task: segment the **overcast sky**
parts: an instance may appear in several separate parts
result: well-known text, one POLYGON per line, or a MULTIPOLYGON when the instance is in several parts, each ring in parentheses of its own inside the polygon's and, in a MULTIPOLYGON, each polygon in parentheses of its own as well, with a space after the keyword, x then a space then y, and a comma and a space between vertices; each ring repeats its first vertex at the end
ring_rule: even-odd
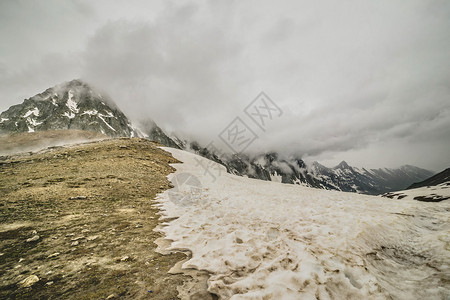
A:
POLYGON ((217 136, 238 116, 259 136, 247 150, 254 152, 276 150, 288 155, 297 155, 331 166, 344 159, 351 165, 370 167, 397 167, 405 163, 438 171, 450 166, 450 0, 312 1, 69 1, 52 0, 40 1, 1 0, 0 5, 0 111, 61 82, 81 78, 108 92, 121 108, 134 119, 150 117, 166 130, 193 137, 204 143, 221 140, 217 136), (243 111, 261 91, 265 92, 282 111, 282 115, 273 118, 262 131, 243 111))

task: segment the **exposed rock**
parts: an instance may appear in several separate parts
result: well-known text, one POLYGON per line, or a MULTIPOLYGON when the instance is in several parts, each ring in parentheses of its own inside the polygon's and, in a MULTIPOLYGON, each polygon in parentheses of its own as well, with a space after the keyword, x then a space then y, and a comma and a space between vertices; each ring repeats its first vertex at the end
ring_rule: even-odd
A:
POLYGON ((46 258, 53 258, 58 256, 61 254, 58 252, 51 254, 46 258))
POLYGON ((73 197, 70 197, 69 200, 85 200, 88 198, 85 196, 77 196, 73 197))
POLYGON ((94 241, 95 240, 100 236, 96 235, 94 236, 90 236, 86 238, 88 241, 94 241))
POLYGON ((427 202, 440 202, 445 200, 450 199, 450 197, 446 197, 441 195, 431 194, 432 195, 418 196, 414 197, 413 199, 418 201, 427 202))
POLYGON ((32 237, 27 239, 26 242, 34 242, 39 240, 40 239, 39 235, 35 235, 32 237))
POLYGON ((23 280, 18 283, 19 286, 23 288, 29 287, 33 285, 39 281, 39 277, 35 275, 30 275, 23 280))
POLYGON ((151 120, 147 120, 146 122, 141 122, 140 126, 143 130, 143 134, 149 139, 160 143, 161 144, 166 146, 181 149, 180 145, 176 142, 176 139, 174 139, 168 136, 155 122, 151 120))

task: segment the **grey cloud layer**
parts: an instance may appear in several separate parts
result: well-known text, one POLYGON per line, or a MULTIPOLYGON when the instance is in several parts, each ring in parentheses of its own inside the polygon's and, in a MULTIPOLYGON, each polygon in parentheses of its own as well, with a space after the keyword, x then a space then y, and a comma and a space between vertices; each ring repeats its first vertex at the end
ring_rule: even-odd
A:
POLYGON ((0 62, 0 88, 2 109, 57 83, 77 77, 82 77, 107 91, 126 112, 137 118, 150 116, 167 129, 197 138, 204 142, 215 140, 224 127, 236 116, 241 115, 244 108, 262 90, 268 93, 285 112, 281 118, 271 122, 265 133, 258 131, 259 138, 249 150, 282 150, 286 154, 301 155, 331 163, 344 158, 354 164, 370 166, 392 166, 409 163, 437 170, 450 164, 450 131, 450 5, 449 1, 315 1, 282 1, 276 4, 268 1, 232 1, 169 3, 155 2, 153 6, 142 2, 108 9, 103 2, 74 1, 63 4, 56 2, 38 2, 42 6, 51 6, 51 10, 30 14, 31 8, 7 2, 2 3, 2 12, 9 15, 0 22, 11 30, 1 30, 2 39, 10 42, 0 62), (29 19, 25 25, 13 18, 17 14, 29 19), (26 24, 39 24, 41 18, 44 25, 32 29, 26 24), (22 47, 36 50, 28 57, 22 47), (82 25, 73 24, 74 19, 79 19, 82 25), (46 25, 53 16, 52 26, 46 25), (49 42, 53 38, 57 46, 49 42))

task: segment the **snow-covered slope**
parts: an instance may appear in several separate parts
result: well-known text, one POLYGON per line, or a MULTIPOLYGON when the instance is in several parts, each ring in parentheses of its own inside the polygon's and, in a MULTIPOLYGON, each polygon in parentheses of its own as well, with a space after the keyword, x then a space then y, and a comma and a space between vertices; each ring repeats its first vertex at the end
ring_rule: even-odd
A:
POLYGON ((169 249, 189 249, 192 253, 192 258, 184 263, 183 267, 209 271, 211 275, 208 282, 209 291, 225 299, 446 299, 450 296, 448 280, 450 276, 450 224, 449 219, 450 201, 435 203, 422 202, 411 199, 393 199, 349 193, 323 190, 245 178, 226 173, 226 168, 216 163, 214 167, 222 173, 215 178, 206 173, 202 165, 214 163, 204 158, 181 150, 164 148, 184 163, 175 165, 177 172, 169 176, 175 187, 159 196, 160 205, 167 217, 176 218, 160 229, 172 243, 169 249))

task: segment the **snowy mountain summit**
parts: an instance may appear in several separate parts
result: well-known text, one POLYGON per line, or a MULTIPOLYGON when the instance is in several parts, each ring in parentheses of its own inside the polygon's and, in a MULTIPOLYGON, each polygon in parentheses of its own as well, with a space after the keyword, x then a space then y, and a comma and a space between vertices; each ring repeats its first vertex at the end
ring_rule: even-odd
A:
POLYGON ((0 132, 6 133, 23 132, 30 132, 48 130, 73 129, 94 131, 99 132, 112 137, 127 136, 135 136, 136 133, 127 117, 123 113, 108 96, 97 91, 87 84, 80 80, 73 80, 48 89, 43 92, 25 100, 22 104, 16 105, 11 107, 0 115, 0 132))

